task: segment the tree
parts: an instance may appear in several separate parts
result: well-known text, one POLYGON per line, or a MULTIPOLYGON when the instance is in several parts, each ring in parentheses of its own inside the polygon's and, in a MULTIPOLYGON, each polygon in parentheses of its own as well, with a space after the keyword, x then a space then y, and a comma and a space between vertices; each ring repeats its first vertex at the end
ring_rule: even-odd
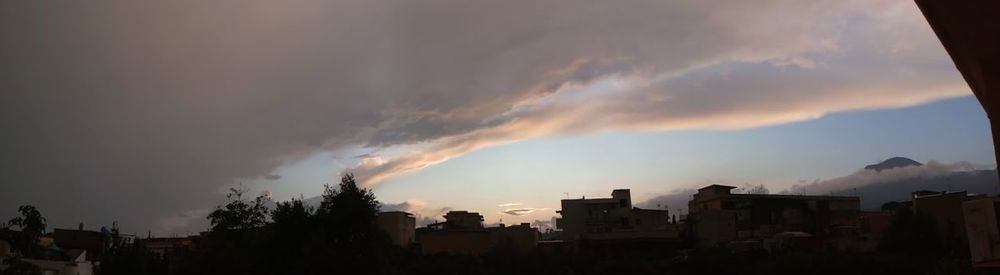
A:
MULTIPOLYGON (((147 250, 136 243, 127 241, 116 234, 115 233, 103 254, 99 265, 95 266, 94 270, 95 274, 104 275, 127 274, 165 274, 169 271, 166 263, 160 256, 147 250)), ((165 256, 170 258, 170 255, 165 256)))
MULTIPOLYGON (((366 270, 370 271, 381 265, 375 261, 381 260, 382 255, 389 243, 387 236, 377 228, 376 221, 380 204, 376 199, 372 191, 358 186, 352 174, 346 174, 342 178, 337 190, 326 184, 323 199, 316 215, 323 232, 326 247, 331 248, 326 253, 335 258, 339 262, 348 263, 344 266, 336 267, 357 271, 366 270)), ((319 261, 326 261, 331 260, 327 258, 319 261)))
POLYGON ((300 200, 294 199, 286 202, 278 202, 271 214, 272 223, 271 227, 273 235, 269 241, 268 250, 269 255, 267 258, 270 262, 264 265, 264 268, 274 274, 300 274, 307 273, 304 252, 311 242, 309 238, 315 230, 312 207, 307 206, 300 200))
POLYGON ((335 240, 348 242, 352 240, 365 238, 365 234, 372 233, 370 229, 375 227, 375 222, 379 211, 380 205, 371 190, 358 187, 353 174, 346 174, 342 178, 337 190, 326 184, 319 210, 317 214, 322 221, 337 233, 344 233, 335 240))
POLYGON ((28 205, 23 205, 18 208, 20 216, 12 219, 8 223, 7 227, 18 227, 19 231, 7 231, 11 236, 13 249, 19 252, 24 256, 29 257, 35 257, 41 252, 41 248, 38 243, 38 238, 42 236, 46 228, 46 220, 34 206, 28 205))
POLYGON ((226 205, 218 207, 208 215, 213 231, 243 230, 255 228, 263 226, 266 220, 267 209, 265 205, 266 197, 260 196, 251 201, 247 201, 244 197, 245 190, 241 188, 230 188, 230 193, 226 195, 229 201, 226 205))
POLYGON ((259 196, 252 200, 247 200, 244 196, 246 190, 241 188, 231 188, 227 195, 228 203, 219 206, 208 215, 212 228, 204 245, 199 248, 202 257, 198 258, 198 267, 203 269, 197 273, 218 274, 253 274, 253 272, 261 262, 263 237, 268 210, 265 204, 268 199, 264 196, 259 196))
POLYGON ((277 202, 275 208, 271 213, 272 221, 277 225, 291 225, 297 227, 304 227, 306 222, 311 216, 313 211, 312 207, 307 207, 301 200, 293 199, 291 201, 285 202, 277 202))

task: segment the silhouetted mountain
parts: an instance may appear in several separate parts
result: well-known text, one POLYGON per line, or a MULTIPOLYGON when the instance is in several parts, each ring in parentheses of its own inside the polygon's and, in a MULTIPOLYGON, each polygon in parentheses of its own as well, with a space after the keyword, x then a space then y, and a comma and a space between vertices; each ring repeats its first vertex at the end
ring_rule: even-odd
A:
POLYGON ((882 182, 861 186, 848 190, 834 191, 832 195, 856 195, 861 197, 861 209, 877 209, 884 203, 890 201, 903 201, 910 200, 910 196, 913 191, 923 190, 938 191, 966 191, 971 194, 981 194, 996 195, 1000 186, 997 170, 976 170, 972 171, 957 171, 949 174, 931 177, 917 177, 888 182, 882 182))
POLYGON ((911 166, 922 166, 923 164, 908 158, 902 157, 894 157, 877 164, 868 165, 863 168, 869 170, 881 171, 883 170, 911 166))
POLYGON ((968 193, 994 195, 1000 193, 1000 183, 995 169, 985 170, 977 170, 974 165, 967 162, 941 163, 932 160, 924 164, 905 158, 896 157, 877 164, 869 165, 849 175, 822 180, 816 180, 810 183, 795 185, 780 193, 814 195, 834 195, 857 196, 861 197, 861 207, 865 209, 878 209, 882 203, 890 201, 904 201, 909 200, 912 192, 920 190, 943 191, 967 191, 968 193))

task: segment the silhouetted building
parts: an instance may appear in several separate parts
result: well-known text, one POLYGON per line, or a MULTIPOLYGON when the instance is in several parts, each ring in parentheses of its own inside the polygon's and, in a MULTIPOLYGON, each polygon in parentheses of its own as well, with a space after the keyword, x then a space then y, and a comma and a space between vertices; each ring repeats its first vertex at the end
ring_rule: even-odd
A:
POLYGON ((941 238, 966 238, 965 230, 966 226, 963 213, 963 202, 986 197, 982 195, 969 195, 965 191, 957 192, 940 192, 918 191, 912 193, 912 208, 914 212, 925 216, 934 222, 936 231, 941 238))
POLYGON ((86 255, 87 261, 96 261, 101 259, 109 241, 111 240, 111 236, 109 232, 100 232, 84 230, 62 229, 53 229, 51 236, 57 246, 63 249, 79 249, 87 251, 86 255))
POLYGON ((489 251, 491 243, 491 234, 484 229, 437 229, 429 228, 421 228, 416 230, 417 241, 420 245, 422 253, 426 255, 443 253, 448 254, 461 254, 472 255, 481 254, 489 251))
POLYGON ((971 258, 974 265, 988 267, 1000 267, 1000 198, 978 198, 980 199, 970 200, 963 202, 963 206, 965 226, 967 234, 971 258))
POLYGON ((437 254, 441 253, 454 254, 468 254, 472 255, 484 253, 490 250, 491 238, 490 233, 485 230, 482 225, 483 217, 477 213, 465 211, 451 211, 444 215, 445 221, 428 225, 427 227, 416 230, 416 238, 421 248, 422 254, 437 254))
POLYGON ((24 258, 23 255, 16 255, 13 250, 11 244, 5 240, 0 240, 0 273, 7 268, 5 261, 9 258, 17 257, 24 261, 33 265, 41 270, 42 274, 65 275, 88 275, 93 274, 93 263, 87 259, 87 250, 79 249, 63 250, 54 245, 49 241, 44 241, 49 238, 40 238, 39 244, 43 246, 45 250, 45 256, 41 258, 24 258))
POLYGON ((507 226, 502 224, 498 227, 485 228, 482 224, 483 217, 476 212, 458 211, 451 211, 444 215, 446 221, 438 223, 431 224, 424 228, 417 228, 416 233, 416 239, 420 246, 423 254, 437 254, 441 253, 475 255, 499 249, 523 253, 531 251, 538 244, 539 234, 537 228, 532 228, 527 222, 519 225, 507 226))
POLYGON ((190 236, 186 237, 149 238, 141 239, 137 239, 136 242, 137 246, 141 247, 154 254, 155 254, 161 258, 184 251, 192 251, 197 249, 197 245, 199 240, 199 236, 190 236))
POLYGON ((699 189, 689 204, 689 222, 693 223, 695 233, 705 246, 718 243, 739 240, 767 238, 783 232, 800 232, 812 235, 822 236, 830 233, 832 229, 844 226, 856 226, 858 215, 860 211, 860 201, 859 197, 837 196, 815 196, 764 194, 735 194, 730 191, 737 187, 720 185, 712 185, 699 189))
POLYGON ((657 238, 677 237, 680 227, 671 223, 668 210, 634 208, 631 202, 630 189, 617 189, 612 191, 611 198, 575 199, 566 199, 561 201, 561 209, 557 212, 562 216, 556 219, 556 228, 562 230, 562 239, 570 241, 585 239, 657 238))
POLYGON ((11 257, 13 256, 12 247, 10 243, 5 240, 0 240, 0 258, 5 257, 11 257))
POLYGON ((536 247, 539 241, 539 231, 528 223, 520 223, 522 224, 507 226, 501 224, 497 227, 487 228, 491 236, 491 244, 494 249, 505 250, 522 253, 528 253, 536 247))
POLYGON ((868 236, 877 239, 881 238, 892 222, 894 211, 865 211, 860 213, 858 224, 860 234, 868 236))
POLYGON ((700 244, 711 246, 717 244, 737 240, 738 232, 736 224, 736 211, 717 209, 703 209, 694 214, 689 214, 688 222, 692 224, 693 232, 698 239, 700 244))
POLYGON ((391 239, 394 244, 400 246, 407 246, 413 243, 415 239, 416 219, 412 214, 406 212, 396 211, 378 213, 377 222, 378 227, 386 233, 391 239))
POLYGON ((595 198, 567 199, 561 201, 560 217, 556 219, 556 228, 561 229, 560 237, 563 242, 546 243, 545 250, 550 251, 569 249, 578 254, 591 255, 627 255, 631 253, 663 253, 683 246, 682 234, 686 226, 672 222, 669 211, 664 209, 642 209, 633 207, 629 189, 617 189, 612 191, 611 198, 595 198))
POLYGON ((471 229, 476 228, 483 228, 482 222, 484 221, 483 216, 478 213, 474 212, 460 211, 450 211, 443 216, 446 220, 445 223, 452 228, 467 228, 471 229))

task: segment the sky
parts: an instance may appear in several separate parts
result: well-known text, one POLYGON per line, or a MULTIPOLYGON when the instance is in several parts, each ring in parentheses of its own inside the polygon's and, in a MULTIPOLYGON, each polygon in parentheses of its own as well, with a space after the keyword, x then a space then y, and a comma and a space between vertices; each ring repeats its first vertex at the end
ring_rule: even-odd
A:
POLYGON ((978 168, 995 168, 986 116, 913 3, 904 1, 636 1, 621 3, 594 1, 294 1, 177 1, 150 3, 103 1, 3 2, 0 6, 0 132, 0 217, 12 215, 19 204, 35 204, 55 227, 120 223, 126 233, 186 234, 206 229, 205 214, 223 201, 226 189, 239 186, 280 199, 315 197, 343 173, 352 172, 390 209, 406 210, 432 220, 451 208, 482 212, 488 223, 550 221, 562 197, 607 196, 613 188, 631 188, 635 202, 708 184, 763 184, 773 191, 853 173, 859 168, 899 154, 922 162, 969 163, 978 168))

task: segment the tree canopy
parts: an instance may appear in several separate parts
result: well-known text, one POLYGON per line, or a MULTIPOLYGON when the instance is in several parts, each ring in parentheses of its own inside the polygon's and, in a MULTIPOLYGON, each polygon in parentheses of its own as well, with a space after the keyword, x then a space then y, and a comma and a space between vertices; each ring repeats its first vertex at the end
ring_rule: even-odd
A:
POLYGON ((8 237, 12 242, 11 244, 13 249, 26 256, 35 256, 41 252, 41 248, 38 244, 38 238, 44 234, 46 227, 46 220, 34 206, 30 205, 23 205, 18 208, 19 216, 12 219, 8 222, 6 228, 16 227, 19 231, 7 231, 8 237))
POLYGON ((230 193, 226 195, 229 200, 227 204, 218 207, 208 215, 213 231, 240 230, 256 228, 264 225, 266 221, 267 209, 265 205, 266 197, 260 196, 251 201, 246 200, 244 197, 246 190, 239 188, 230 188, 230 193))

